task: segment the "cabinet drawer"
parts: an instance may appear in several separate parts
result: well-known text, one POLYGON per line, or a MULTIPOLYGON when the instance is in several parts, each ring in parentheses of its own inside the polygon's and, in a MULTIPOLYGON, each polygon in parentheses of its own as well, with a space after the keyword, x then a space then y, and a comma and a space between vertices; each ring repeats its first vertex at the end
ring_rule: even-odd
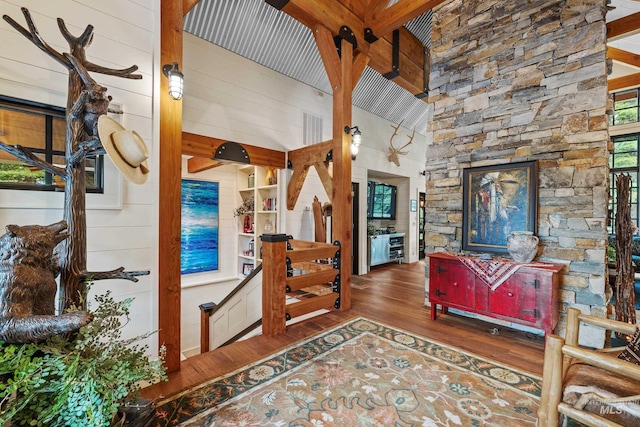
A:
POLYGON ((430 300, 456 305, 473 307, 475 304, 475 295, 474 291, 475 277, 465 266, 459 263, 443 261, 444 262, 433 262, 430 266, 430 300))
POLYGON ((536 302, 536 292, 539 282, 535 274, 520 273, 516 273, 496 289, 489 294, 489 311, 493 313, 535 323, 538 319, 539 315, 536 302))

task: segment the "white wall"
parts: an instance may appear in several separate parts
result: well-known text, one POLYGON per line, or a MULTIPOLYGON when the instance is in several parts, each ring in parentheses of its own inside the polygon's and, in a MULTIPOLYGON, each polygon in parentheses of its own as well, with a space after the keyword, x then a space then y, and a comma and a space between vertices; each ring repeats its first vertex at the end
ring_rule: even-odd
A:
MULTIPOLYGON (((57 28, 56 18, 63 18, 69 31, 78 37, 89 23, 94 26, 93 44, 86 49, 89 60, 97 64, 113 68, 124 68, 137 64, 143 80, 122 79, 93 73, 93 79, 106 87, 115 102, 123 105, 122 124, 127 128, 136 130, 145 140, 152 154, 150 161, 151 175, 147 184, 138 186, 123 182, 109 161, 105 162, 108 168, 105 195, 89 195, 87 201, 88 269, 94 271, 109 270, 122 266, 129 270, 151 270, 151 274, 140 278, 138 283, 119 280, 100 281, 95 284, 93 291, 100 294, 110 288, 117 298, 128 296, 135 297, 131 323, 125 328, 125 335, 131 336, 157 328, 157 250, 156 235, 157 175, 153 136, 153 70, 159 68, 154 62, 154 54, 159 38, 155 32, 158 25, 159 12, 157 2, 150 0, 112 0, 107 2, 95 0, 62 0, 52 1, 30 0, 12 1, 0 0, 0 14, 8 15, 22 25, 27 26, 19 7, 28 8, 43 39, 59 51, 68 53, 69 47, 57 28)), ((3 20, 0 24, 0 94, 60 106, 66 106, 67 88, 67 70, 40 50, 3 20)), ((15 224, 47 224, 63 219, 63 195, 58 193, 4 190, 0 192, 0 225, 15 224)), ((148 341, 152 353, 157 347, 157 334, 148 341)))

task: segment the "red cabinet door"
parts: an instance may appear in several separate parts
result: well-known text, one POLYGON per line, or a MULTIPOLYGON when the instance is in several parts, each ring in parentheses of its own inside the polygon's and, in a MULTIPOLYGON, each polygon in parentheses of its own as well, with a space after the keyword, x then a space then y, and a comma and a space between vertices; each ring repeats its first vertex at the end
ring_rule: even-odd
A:
POLYGON ((537 322, 539 314, 536 308, 536 290, 539 285, 537 275, 523 272, 517 272, 507 280, 494 291, 490 291, 489 298, 489 312, 533 323, 537 322))
POLYGON ((430 263, 430 300, 442 303, 446 305, 456 305, 468 307, 475 307, 474 291, 475 277, 473 273, 467 268, 456 260, 451 260, 432 259, 430 263))

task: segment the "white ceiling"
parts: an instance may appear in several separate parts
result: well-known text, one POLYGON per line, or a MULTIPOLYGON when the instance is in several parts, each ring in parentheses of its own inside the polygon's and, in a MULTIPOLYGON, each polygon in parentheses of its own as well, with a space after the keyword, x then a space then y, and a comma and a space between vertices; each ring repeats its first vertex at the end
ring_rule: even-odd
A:
MULTIPOLYGON (((635 13, 640 12, 640 1, 628 0, 612 0, 611 4, 615 9, 608 11, 606 19, 608 23, 635 13)), ((640 54, 640 33, 632 35, 616 40, 607 42, 609 46, 636 54, 640 54)), ((640 72, 640 68, 630 65, 621 63, 617 61, 613 61, 613 71, 609 78, 616 78, 640 72)))

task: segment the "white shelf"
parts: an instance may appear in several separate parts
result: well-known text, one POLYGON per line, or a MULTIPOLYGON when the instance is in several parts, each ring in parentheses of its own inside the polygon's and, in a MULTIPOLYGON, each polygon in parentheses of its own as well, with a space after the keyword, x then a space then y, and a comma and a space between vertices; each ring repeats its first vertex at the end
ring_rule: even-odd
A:
POLYGON ((261 249, 261 243, 259 236, 264 233, 276 233, 279 227, 280 216, 278 199, 280 195, 279 170, 275 169, 275 176, 279 182, 275 184, 268 184, 268 170, 264 167, 242 165, 237 167, 237 186, 238 190, 237 207, 245 199, 253 197, 255 206, 254 211, 238 216, 236 223, 238 234, 237 243, 238 247, 237 270, 239 277, 244 277, 243 272, 244 264, 251 263, 256 267, 261 263, 260 253, 261 249), (244 225, 244 218, 247 214, 251 217, 254 233, 246 233, 242 232, 244 225), (242 252, 250 249, 250 240, 253 240, 253 256, 245 256, 242 252), (270 223, 271 231, 265 231, 265 226, 269 227, 270 223), (262 209, 269 206, 273 208, 269 210, 262 209), (247 186, 253 184, 252 188, 247 186))

